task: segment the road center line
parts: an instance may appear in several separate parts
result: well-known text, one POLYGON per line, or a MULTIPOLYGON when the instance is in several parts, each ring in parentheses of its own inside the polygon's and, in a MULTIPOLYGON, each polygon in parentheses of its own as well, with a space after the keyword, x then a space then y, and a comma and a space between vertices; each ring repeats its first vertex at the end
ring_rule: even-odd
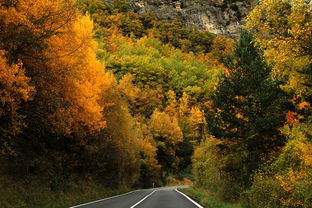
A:
POLYGON ((181 192, 176 189, 174 190, 176 191, 185 197, 194 204, 198 207, 201 208, 205 208, 193 200, 188 196, 185 194, 181 192))
POLYGON ((156 190, 153 191, 153 192, 146 196, 138 202, 129 208, 134 208, 135 207, 147 198, 153 194, 156 190))

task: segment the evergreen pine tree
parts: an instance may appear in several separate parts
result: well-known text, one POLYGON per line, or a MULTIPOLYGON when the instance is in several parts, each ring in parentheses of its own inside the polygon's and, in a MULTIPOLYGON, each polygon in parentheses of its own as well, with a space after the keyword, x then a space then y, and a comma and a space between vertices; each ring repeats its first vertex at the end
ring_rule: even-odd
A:
POLYGON ((284 143, 284 139, 278 130, 283 124, 287 108, 286 95, 279 87, 279 83, 273 80, 270 75, 271 69, 265 62, 260 50, 253 44, 253 36, 244 30, 241 35, 240 41, 237 44, 233 56, 228 58, 225 64, 229 70, 229 73, 223 75, 213 97, 214 121, 210 128, 211 133, 217 138, 224 141, 223 146, 220 146, 223 152, 228 155, 232 162, 228 162, 225 169, 240 184, 246 186, 250 184, 249 178, 253 171, 258 168, 260 158, 264 158, 278 147, 284 143), (235 154, 238 158, 232 159, 235 154))

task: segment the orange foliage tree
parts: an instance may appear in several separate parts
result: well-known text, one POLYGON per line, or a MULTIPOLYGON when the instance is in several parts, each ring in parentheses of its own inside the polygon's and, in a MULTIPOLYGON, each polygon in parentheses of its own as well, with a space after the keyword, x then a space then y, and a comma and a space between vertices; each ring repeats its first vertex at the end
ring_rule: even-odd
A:
POLYGON ((6 60, 4 51, 0 51, 0 100, 1 104, 0 111, 0 143, 4 148, 0 150, 4 153, 15 153, 12 151, 8 142, 13 142, 11 141, 6 141, 5 138, 15 135, 21 131, 21 129, 25 124, 23 118, 23 116, 18 113, 21 103, 30 100, 31 95, 34 91, 33 87, 29 85, 30 78, 26 77, 21 61, 20 63, 9 65, 6 60))
POLYGON ((19 60, 23 62, 27 76, 31 78, 31 83, 36 89, 36 95, 33 101, 25 110, 29 116, 36 119, 36 126, 43 124, 46 126, 51 126, 53 131, 64 135, 68 135, 74 133, 80 134, 87 131, 98 130, 106 126, 102 116, 103 105, 99 103, 100 96, 108 87, 111 83, 111 78, 103 70, 103 66, 100 62, 96 60, 95 50, 97 45, 93 38, 92 23, 89 17, 81 16, 74 7, 74 1, 69 1, 59 0, 55 1, 49 0, 44 1, 34 0, 20 0, 12 2, 2 2, 0 7, 1 19, 1 26, 0 45, 2 49, 7 51, 5 56, 10 64, 15 63, 19 60))
POLYGON ((1 107, 1 131, 8 131, 6 118, 9 114, 11 120, 20 122, 20 119, 11 119, 13 114, 17 118, 24 118, 24 125, 18 125, 22 131, 12 139, 8 137, 2 137, 1 145, 11 146, 6 152, 12 152, 17 153, 15 159, 20 164, 17 168, 12 161, 12 170, 21 173, 32 171, 48 178, 59 176, 65 178, 74 170, 86 168, 86 162, 96 158, 96 162, 100 162, 98 155, 100 151, 96 148, 96 142, 92 141, 91 134, 95 134, 107 126, 104 110, 111 104, 102 100, 103 94, 107 93, 113 82, 113 76, 104 71, 104 65, 96 59, 96 52, 97 44, 93 39, 93 23, 88 16, 82 16, 75 7, 75 1, 57 0, 19 0, 15 1, 0 1, 0 31, 1 69, 1 99, 5 105, 5 111, 6 115, 2 114, 4 108, 1 107))

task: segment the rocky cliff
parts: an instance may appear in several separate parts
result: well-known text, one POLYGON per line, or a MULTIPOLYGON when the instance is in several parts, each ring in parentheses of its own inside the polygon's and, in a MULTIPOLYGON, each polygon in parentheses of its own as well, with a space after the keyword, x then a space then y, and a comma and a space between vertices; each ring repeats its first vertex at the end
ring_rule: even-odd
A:
MULTIPOLYGON (((250 10, 250 0, 175 0, 127 0, 130 10, 134 11, 140 14, 143 14, 150 11, 160 20, 169 21, 176 18, 181 20, 185 26, 194 26, 202 30, 206 30, 216 34, 221 34, 236 37, 240 34, 241 27, 245 22, 246 16, 250 10)), ((105 0, 109 2, 110 0, 105 0)))

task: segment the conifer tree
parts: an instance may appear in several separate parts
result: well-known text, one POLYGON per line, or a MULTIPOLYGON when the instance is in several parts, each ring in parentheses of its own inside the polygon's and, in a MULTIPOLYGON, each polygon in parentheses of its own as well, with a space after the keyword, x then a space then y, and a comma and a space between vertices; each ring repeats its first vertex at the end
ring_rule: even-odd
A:
POLYGON ((283 124, 287 106, 286 95, 279 87, 279 83, 271 79, 270 74, 271 68, 265 63, 260 50, 253 45, 253 36, 245 31, 241 34, 241 38, 236 47, 233 56, 227 59, 226 65, 229 69, 229 73, 224 75, 221 80, 213 97, 213 109, 215 110, 214 125, 210 126, 211 133, 217 138, 225 141, 223 151, 229 154, 239 155, 240 161, 229 157, 232 162, 228 162, 227 172, 236 177, 240 184, 248 185, 250 175, 258 166, 260 158, 265 158, 277 147, 283 144, 284 139, 278 130, 283 124))

